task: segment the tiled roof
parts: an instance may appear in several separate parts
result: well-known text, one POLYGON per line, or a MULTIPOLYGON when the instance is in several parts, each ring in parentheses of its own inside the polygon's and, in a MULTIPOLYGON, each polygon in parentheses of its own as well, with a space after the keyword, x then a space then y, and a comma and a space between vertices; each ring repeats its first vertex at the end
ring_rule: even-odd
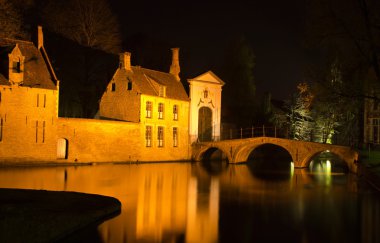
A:
POLYGON ((155 96, 159 95, 158 85, 162 85, 166 87, 166 98, 189 101, 189 99, 187 94, 181 82, 176 80, 174 76, 171 74, 139 67, 132 66, 132 72, 128 72, 123 68, 118 70, 118 72, 122 72, 124 73, 119 73, 119 77, 127 79, 128 76, 132 82, 138 86, 138 90, 143 94, 155 96))
POLYGON ((49 89, 56 89, 54 81, 49 72, 49 70, 43 57, 40 51, 36 48, 32 42, 9 39, 0 39, 0 85, 10 85, 8 78, 8 55, 14 48, 17 43, 23 56, 25 56, 24 73, 24 80, 22 86, 26 86, 42 88, 49 89))

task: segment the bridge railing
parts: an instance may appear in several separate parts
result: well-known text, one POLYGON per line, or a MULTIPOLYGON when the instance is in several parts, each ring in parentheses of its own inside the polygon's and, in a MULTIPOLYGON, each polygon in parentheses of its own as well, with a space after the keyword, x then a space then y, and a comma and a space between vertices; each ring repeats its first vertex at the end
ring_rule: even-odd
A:
POLYGON ((266 136, 267 137, 288 138, 288 132, 278 128, 274 126, 253 126, 249 128, 229 129, 221 129, 221 133, 220 140, 238 139, 249 138, 266 136))
MULTIPOLYGON (((275 126, 266 126, 254 126, 247 128, 229 128, 221 127, 220 133, 220 137, 214 137, 211 139, 215 141, 222 140, 239 139, 259 137, 272 137, 279 138, 294 139, 290 133, 287 129, 281 129, 275 126)), ((332 144, 339 145, 354 147, 359 147, 360 145, 358 139, 351 138, 347 139, 348 138, 341 138, 337 136, 340 134, 335 134, 332 138, 332 144)), ((326 141, 322 142, 323 141, 317 141, 316 137, 311 133, 309 139, 303 139, 303 141, 315 142, 322 143, 326 143, 326 141)))

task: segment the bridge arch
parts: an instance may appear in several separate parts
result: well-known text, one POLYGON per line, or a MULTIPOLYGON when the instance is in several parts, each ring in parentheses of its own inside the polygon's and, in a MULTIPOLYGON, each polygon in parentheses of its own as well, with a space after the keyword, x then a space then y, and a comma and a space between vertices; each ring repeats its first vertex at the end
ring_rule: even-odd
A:
POLYGON ((310 163, 313 159, 314 158, 323 153, 329 153, 334 156, 335 156, 345 163, 345 164, 349 169, 350 165, 350 164, 349 160, 348 162, 346 156, 339 151, 333 150, 324 149, 320 149, 315 151, 312 153, 310 153, 310 155, 305 157, 301 164, 303 168, 304 167, 308 167, 310 163))
POLYGON ((225 157, 228 161, 226 162, 231 162, 232 160, 230 153, 229 153, 222 147, 216 146, 212 146, 208 147, 206 146, 202 148, 195 159, 197 161, 203 161, 211 156, 215 151, 219 150, 225 157))
POLYGON ((282 149, 288 153, 292 160, 293 161, 295 160, 294 156, 288 148, 279 143, 270 142, 266 142, 261 144, 256 144, 248 143, 241 146, 237 149, 235 154, 234 155, 235 162, 246 162, 252 152, 262 146, 267 145, 273 145, 282 149))

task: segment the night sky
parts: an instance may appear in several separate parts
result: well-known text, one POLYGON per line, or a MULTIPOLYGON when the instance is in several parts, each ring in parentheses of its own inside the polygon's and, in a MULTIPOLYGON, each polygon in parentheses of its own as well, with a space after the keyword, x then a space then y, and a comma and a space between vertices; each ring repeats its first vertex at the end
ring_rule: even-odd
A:
MULTIPOLYGON (((254 0, 241 2, 237 1, 219 2, 206 1, 202 2, 177 1, 172 3, 159 1, 132 1, 112 0, 112 6, 119 17, 122 32, 126 38, 138 34, 143 34, 155 39, 181 48, 180 54, 187 53, 185 61, 180 59, 183 69, 187 70, 187 77, 181 78, 192 78, 214 67, 223 60, 226 49, 231 40, 243 34, 249 41, 256 57, 256 65, 254 71, 258 94, 268 91, 272 92, 273 97, 283 99, 288 97, 295 89, 296 84, 305 80, 303 76, 305 65, 307 61, 303 49, 305 21, 305 4, 303 0, 285 1, 258 1, 254 0)), ((132 55, 132 65, 140 65, 133 62, 133 52, 132 55)))

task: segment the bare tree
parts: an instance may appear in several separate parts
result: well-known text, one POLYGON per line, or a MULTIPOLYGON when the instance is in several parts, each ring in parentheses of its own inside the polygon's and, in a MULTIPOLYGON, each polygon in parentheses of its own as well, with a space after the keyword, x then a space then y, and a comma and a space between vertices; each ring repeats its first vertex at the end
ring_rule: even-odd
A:
POLYGON ((21 16, 15 9, 12 4, 9 0, 0 0, 0 35, 1 37, 12 38, 25 38, 25 34, 23 30, 22 29, 22 20, 21 16))
MULTIPOLYGON (((324 63, 331 63, 334 58, 339 57, 343 79, 343 85, 340 90, 331 90, 340 95, 353 98, 375 98, 370 96, 367 88, 372 89, 372 87, 364 87, 364 81, 368 79, 369 69, 373 74, 371 78, 380 85, 380 1, 376 0, 308 0, 310 13, 307 42, 312 49, 318 49, 318 53, 325 53, 324 63)), ((325 72, 329 72, 330 65, 325 65, 325 72)), ((327 75, 321 75, 323 79, 327 75)))
POLYGON ((48 28, 84 46, 102 50, 111 53, 119 53, 121 46, 121 36, 119 30, 119 25, 117 19, 111 10, 107 0, 70 0, 66 1, 50 1, 43 9, 43 19, 48 28))

